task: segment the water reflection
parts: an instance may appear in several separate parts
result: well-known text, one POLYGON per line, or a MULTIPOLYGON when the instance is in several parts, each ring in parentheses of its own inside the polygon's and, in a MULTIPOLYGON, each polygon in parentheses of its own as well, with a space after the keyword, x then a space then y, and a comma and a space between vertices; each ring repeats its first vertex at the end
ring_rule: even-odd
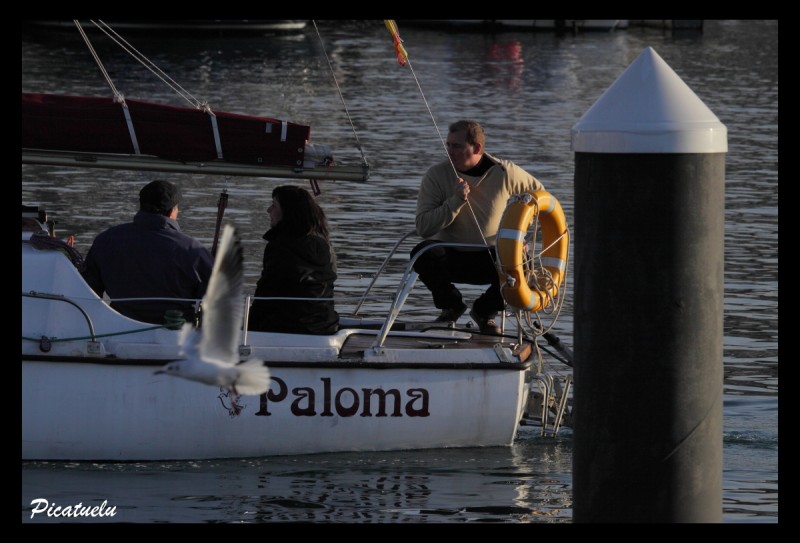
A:
POLYGON ((568 522, 571 516, 571 495, 568 473, 571 456, 568 444, 531 435, 510 448, 467 449, 299 456, 249 460, 118 464, 29 462, 23 465, 23 521, 48 522, 41 514, 32 518, 28 496, 41 496, 58 505, 107 503, 116 508, 115 522, 412 522, 568 522), (51 484, 54 479, 59 483, 56 491, 51 484))

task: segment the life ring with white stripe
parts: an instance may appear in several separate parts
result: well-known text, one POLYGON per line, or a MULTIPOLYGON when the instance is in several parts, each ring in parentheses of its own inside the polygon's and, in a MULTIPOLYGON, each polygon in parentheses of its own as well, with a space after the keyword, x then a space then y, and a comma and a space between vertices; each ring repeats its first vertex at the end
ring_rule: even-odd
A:
POLYGON ((533 312, 540 311, 546 308, 557 299, 559 290, 566 274, 569 240, 569 235, 563 210, 558 200, 547 191, 532 191, 512 196, 509 200, 501 221, 496 240, 497 255, 502 294, 507 303, 515 309, 533 312), (533 252, 529 253, 525 252, 526 236, 533 219, 538 216, 541 228, 543 251, 541 257, 530 264, 530 285, 526 271, 526 259, 533 259, 533 252), (536 270, 534 264, 540 264, 540 269, 536 270))

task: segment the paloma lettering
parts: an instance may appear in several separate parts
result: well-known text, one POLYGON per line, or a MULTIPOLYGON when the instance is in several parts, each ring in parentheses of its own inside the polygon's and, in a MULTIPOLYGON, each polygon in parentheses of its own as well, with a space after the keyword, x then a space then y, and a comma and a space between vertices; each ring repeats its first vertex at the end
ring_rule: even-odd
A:
POLYGON ((80 517, 113 517, 116 513, 116 506, 107 507, 107 500, 104 500, 101 505, 92 507, 84 506, 81 501, 77 505, 62 507, 55 504, 49 504, 48 500, 41 498, 32 500, 31 505, 34 506, 31 513, 31 520, 37 514, 45 512, 48 517, 71 517, 75 518, 80 517))
POLYGON ((319 378, 322 382, 322 390, 320 395, 312 387, 296 387, 291 389, 283 379, 273 376, 271 381, 277 385, 277 390, 270 390, 260 396, 260 407, 257 416, 271 416, 270 405, 289 401, 291 413, 296 416, 349 417, 357 416, 366 417, 403 417, 429 417, 429 391, 424 388, 410 388, 402 392, 398 389, 366 388, 357 389, 349 387, 335 388, 330 377, 319 378))

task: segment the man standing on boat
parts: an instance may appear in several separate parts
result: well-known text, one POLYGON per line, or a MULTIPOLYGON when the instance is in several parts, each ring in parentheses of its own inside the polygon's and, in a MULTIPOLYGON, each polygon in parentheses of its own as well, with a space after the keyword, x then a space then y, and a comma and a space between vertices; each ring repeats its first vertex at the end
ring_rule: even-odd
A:
POLYGON ((85 259, 86 267, 84 277, 95 293, 102 297, 104 292, 112 299, 111 306, 123 315, 136 320, 156 324, 164 324, 166 310, 180 310, 189 322, 194 318, 194 304, 189 301, 138 301, 116 302, 112 300, 125 298, 168 298, 201 299, 205 292, 210 278, 213 262, 212 254, 195 239, 181 232, 177 221, 181 190, 175 185, 165 180, 155 180, 140 190, 140 208, 132 222, 110 228, 96 237, 85 259))
POLYGON ((501 292, 495 261, 496 257, 495 239, 509 196, 535 190, 544 190, 543 185, 534 177, 510 161, 496 158, 484 151, 485 137, 483 129, 477 121, 462 120, 450 125, 446 145, 449 159, 431 167, 423 177, 419 191, 416 213, 416 231, 424 240, 411 251, 412 257, 428 245, 441 242, 454 243, 481 244, 483 248, 457 247, 434 247, 421 254, 413 267, 421 280, 432 293, 435 306, 442 310, 436 322, 455 322, 468 309, 455 283, 491 285, 474 303, 470 315, 484 334, 500 334, 500 329, 494 320, 505 305, 501 292))

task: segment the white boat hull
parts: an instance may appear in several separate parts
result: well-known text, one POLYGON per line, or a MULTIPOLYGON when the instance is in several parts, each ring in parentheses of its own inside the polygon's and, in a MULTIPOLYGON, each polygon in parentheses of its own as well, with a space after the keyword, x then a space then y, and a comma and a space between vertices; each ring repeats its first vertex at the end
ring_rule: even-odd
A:
POLYGON ((518 366, 507 369, 451 368, 418 366, 413 368, 271 367, 273 381, 268 395, 241 397, 242 413, 231 417, 229 400, 221 389, 153 373, 157 366, 104 363, 22 361, 22 460, 153 460, 249 457, 346 451, 371 451, 474 446, 504 446, 512 444, 527 399, 526 371, 518 366))
POLYGON ((470 334, 449 330, 390 332, 378 347, 379 330, 350 325, 328 336, 255 332, 242 334, 242 358, 257 358, 269 366, 273 380, 268 394, 240 398, 241 413, 232 416, 231 398, 217 387, 154 372, 169 361, 180 358, 179 330, 141 323, 122 316, 94 294, 62 251, 37 249, 23 241, 22 356, 22 460, 148 460, 226 458, 347 451, 511 445, 526 406, 530 363, 507 338, 476 340, 470 334))

